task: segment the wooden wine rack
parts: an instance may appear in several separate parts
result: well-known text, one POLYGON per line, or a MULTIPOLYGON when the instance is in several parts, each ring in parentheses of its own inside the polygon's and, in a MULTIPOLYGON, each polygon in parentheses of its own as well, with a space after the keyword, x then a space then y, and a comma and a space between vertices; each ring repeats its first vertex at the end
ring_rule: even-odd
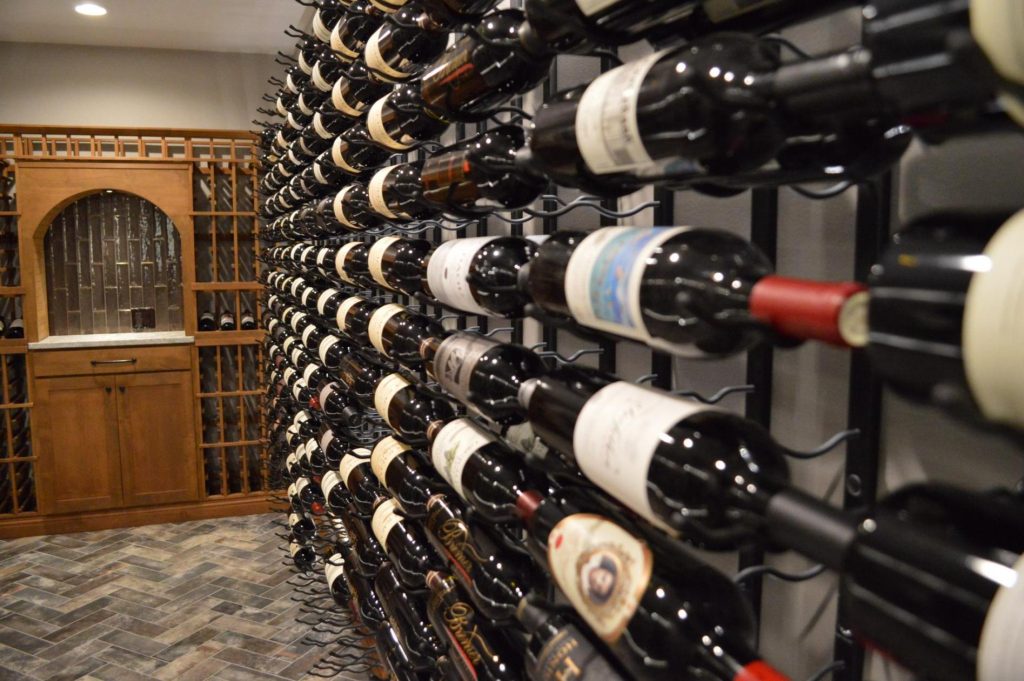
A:
MULTIPOLYGON (((202 468, 200 498, 202 502, 228 499, 262 501, 267 486, 264 422, 261 414, 260 331, 198 331, 197 318, 200 311, 232 312, 238 325, 245 310, 259 318, 257 191, 258 176, 251 133, 245 131, 131 128, 44 127, 25 125, 0 125, 0 316, 9 321, 20 314, 26 293, 19 263, 24 261, 26 244, 20 244, 16 184, 19 165, 31 162, 81 161, 112 168, 129 163, 136 167, 163 167, 169 163, 187 164, 191 179, 191 225, 177 224, 179 231, 189 230, 194 242, 194 257, 183 261, 185 331, 196 338, 192 356, 197 448, 202 468)), ((0 340, 0 414, 0 486, 11 493, 0 492, 0 524, 17 517, 38 515, 31 431, 30 353, 25 340, 0 340)), ((27 310, 26 337, 38 338, 38 320, 27 310)))

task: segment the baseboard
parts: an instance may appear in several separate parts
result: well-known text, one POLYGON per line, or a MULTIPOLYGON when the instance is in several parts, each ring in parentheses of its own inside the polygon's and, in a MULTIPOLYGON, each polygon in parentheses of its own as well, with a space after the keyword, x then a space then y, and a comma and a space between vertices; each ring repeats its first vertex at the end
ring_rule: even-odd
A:
POLYGON ((171 505, 89 512, 72 515, 32 516, 0 521, 0 540, 41 535, 83 532, 164 523, 171 523, 264 513, 271 510, 269 498, 262 496, 251 496, 232 499, 220 499, 171 505))

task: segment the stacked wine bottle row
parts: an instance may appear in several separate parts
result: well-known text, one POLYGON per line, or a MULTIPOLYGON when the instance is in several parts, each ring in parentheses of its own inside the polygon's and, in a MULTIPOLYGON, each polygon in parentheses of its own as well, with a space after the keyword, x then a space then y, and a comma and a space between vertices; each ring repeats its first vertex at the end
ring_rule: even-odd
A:
POLYGON ((692 553, 762 546, 798 552, 839 575, 844 627, 920 676, 937 681, 1012 681, 1020 665, 1021 500, 1008 493, 978 494, 935 484, 898 490, 869 514, 844 512, 793 487, 786 461, 791 452, 750 419, 584 367, 556 365, 524 347, 446 328, 421 309, 437 305, 472 316, 538 319, 586 338, 627 339, 684 357, 727 357, 764 344, 790 346, 808 340, 867 350, 877 372, 899 391, 968 419, 1012 431, 1024 427, 1024 388, 1005 367, 1021 363, 1018 335, 1006 329, 1024 276, 1014 264, 1024 215, 947 216, 908 223, 893 240, 866 283, 803 281, 775 273, 766 254, 723 229, 607 227, 593 231, 432 241, 408 237, 420 223, 526 207, 552 182, 612 198, 651 183, 724 196, 747 188, 827 179, 854 183, 893 166, 915 135, 927 141, 1022 121, 1021 17, 1011 0, 964 3, 912 0, 875 3, 864 14, 863 43, 833 55, 789 57, 776 40, 752 35, 856 2, 776 0, 755 3, 527 0, 524 9, 494 10, 489 0, 321 1, 268 113, 285 118, 262 132, 264 239, 279 244, 262 253, 271 465, 288 489, 290 554, 297 568, 318 578, 343 616, 361 660, 377 675, 405 679, 703 679, 777 681, 787 678, 757 653, 757 623, 737 585, 692 553), (665 49, 546 99, 527 130, 514 119, 444 148, 435 141, 453 124, 484 120, 542 81, 557 53, 587 54, 640 39, 665 49))

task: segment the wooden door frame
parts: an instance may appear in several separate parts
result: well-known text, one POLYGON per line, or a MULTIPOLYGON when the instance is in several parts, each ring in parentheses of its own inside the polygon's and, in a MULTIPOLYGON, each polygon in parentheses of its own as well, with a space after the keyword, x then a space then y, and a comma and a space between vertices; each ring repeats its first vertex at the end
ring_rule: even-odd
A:
POLYGON ((24 315, 26 338, 31 342, 49 337, 48 315, 43 244, 46 233, 53 220, 67 205, 84 196, 108 189, 140 196, 154 204, 171 219, 180 236, 182 267, 182 306, 185 334, 192 335, 196 331, 195 297, 191 293, 195 277, 195 250, 193 224, 192 163, 140 161, 63 161, 18 159, 18 200, 21 211, 18 224, 21 280, 25 290, 24 315))

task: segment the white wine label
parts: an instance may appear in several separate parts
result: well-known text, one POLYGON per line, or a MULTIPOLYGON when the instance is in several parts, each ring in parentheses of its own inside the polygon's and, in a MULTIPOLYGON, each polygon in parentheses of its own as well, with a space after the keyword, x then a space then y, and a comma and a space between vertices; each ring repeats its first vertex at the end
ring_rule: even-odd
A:
POLYGON ((390 219, 397 219, 408 216, 402 213, 397 213, 391 210, 386 201, 384 194, 384 186, 387 176, 401 166, 393 165, 378 170, 372 177, 368 185, 368 194, 371 207, 374 211, 390 219))
POLYGON ((323 476, 321 480, 321 490, 326 500, 331 493, 338 485, 342 485, 343 483, 338 473, 332 470, 328 470, 323 476))
MULTIPOLYGON (((1018 0, 990 0, 986 2, 973 2, 970 6, 971 33, 988 58, 997 72, 1004 78, 1019 85, 1024 85, 1024 46, 1019 38, 1024 32, 1024 8, 1018 0)), ((1020 124, 1024 126, 1024 101, 1019 92, 1015 93, 1004 91, 999 98, 1007 113, 1020 124)))
MULTIPOLYGON (((288 143, 284 137, 283 132, 279 130, 276 135, 275 140, 276 144, 282 149, 287 149, 288 143)), ((283 113, 282 115, 287 115, 287 113, 283 113)))
POLYGON ((388 415, 389 408, 393 399, 399 392, 412 385, 411 383, 399 374, 393 373, 383 378, 378 385, 374 393, 374 407, 387 424, 393 428, 395 428, 388 415))
POLYGON ((344 157, 344 152, 347 148, 347 144, 339 135, 332 144, 331 155, 332 161, 336 166, 344 171, 353 175, 357 175, 361 172, 347 163, 344 157))
POLYGON ((301 378, 294 383, 292 390, 292 394, 294 399, 301 402, 301 394, 303 390, 307 387, 307 383, 305 379, 301 378))
POLYGON ((299 312, 292 316, 292 330, 299 334, 299 329, 303 327, 304 322, 307 315, 305 312, 299 312))
POLYGON ((294 451, 287 456, 286 461, 286 467, 290 469, 295 466, 298 465, 298 461, 294 451))
POLYGON ((369 250, 368 257, 368 265, 371 276, 376 283, 390 290, 395 290, 386 281, 383 268, 383 262, 386 250, 393 244, 400 241, 400 237, 391 236, 378 239, 369 250))
POLYGON ((290 545, 290 553, 293 558, 297 555, 296 554, 305 548, 305 546, 300 544, 293 541, 290 545))
MULTIPOLYGON (((296 483, 296 492, 301 495, 304 489, 311 484, 309 479, 305 477, 301 477, 296 483)), ((304 451, 304 444, 299 446, 297 452, 304 451)), ((301 452, 297 455, 301 458, 301 452)))
POLYGON ((393 436, 389 436, 380 440, 373 449, 371 457, 371 467, 376 477, 383 483, 385 479, 385 474, 388 467, 393 460, 404 452, 411 450, 411 447, 399 441, 393 436))
POLYGON ((312 73, 313 68, 306 59, 304 52, 300 50, 298 58, 298 64, 301 70, 308 75, 312 73))
POLYGON ((308 365, 303 373, 303 379, 308 383, 310 378, 320 367, 317 365, 312 363, 308 365))
POLYGON ((290 357, 293 364, 297 366, 302 363, 303 357, 303 350, 301 347, 297 347, 292 350, 290 357))
POLYGON ((848 346, 855 348, 863 347, 868 343, 869 334, 868 316, 869 312, 870 294, 867 290, 852 294, 843 304, 839 312, 837 323, 839 335, 848 346))
POLYGON ((317 326, 311 324, 306 327, 302 333, 301 337, 304 345, 309 346, 310 342, 310 338, 317 330, 317 326))
POLYGON ((460 496, 464 496, 461 477, 466 463, 475 452, 496 440, 495 436, 468 419, 460 418, 445 425, 440 431, 431 446, 431 456, 433 465, 438 472, 460 496))
POLYGON ((573 431, 573 449, 578 467, 588 479, 647 520, 663 528, 668 527, 654 515, 648 499, 647 486, 649 465, 657 447, 668 438, 666 434, 672 426, 691 415, 709 408, 697 402, 683 399, 627 382, 616 382, 604 387, 589 398, 580 412, 573 431))
POLYGON ((340 293, 337 289, 331 288, 327 288, 318 297, 316 305, 318 312, 321 316, 325 315, 325 308, 331 297, 335 295, 340 295, 340 293))
POLYGON ((378 99, 371 106, 367 114, 366 124, 370 137, 375 141, 384 146, 397 151, 408 149, 413 143, 404 143, 400 140, 396 139, 389 134, 383 120, 383 111, 388 99, 386 96, 378 99))
MULTIPOLYGON (((319 445, 322 451, 326 451, 335 438, 333 430, 327 429, 322 436, 319 445)), ((322 390, 320 394, 321 399, 326 398, 333 391, 333 387, 337 384, 332 383, 322 390)))
POLYGON ((311 302, 311 298, 316 295, 315 289, 311 288, 306 288, 303 292, 299 303, 306 307, 309 307, 311 302))
POLYGON ((329 363, 327 358, 330 351, 333 347, 339 343, 341 339, 336 336, 331 335, 327 335, 321 342, 318 348, 318 355, 325 366, 329 363))
MULTIPOLYGON (((344 207, 347 195, 354 189, 354 185, 348 185, 338 192, 333 201, 333 212, 336 219, 344 226, 353 230, 358 230, 362 229, 359 225, 352 223, 348 218, 345 212, 344 207)), ((354 246, 356 242, 344 245, 350 248, 354 246)), ((339 269, 339 274, 343 276, 343 271, 339 269)), ((339 257, 343 256, 339 249, 339 257)))
MULTIPOLYGON (((313 117, 313 125, 317 135, 324 139, 331 139, 335 136, 323 126, 322 115, 320 112, 316 112, 313 117)), ((317 176, 317 181, 324 185, 326 182, 323 178, 322 174, 319 170, 319 164, 314 164, 314 171, 317 176)))
POLYGON ((321 248, 317 253, 315 263, 317 267, 323 269, 330 259, 331 249, 327 248, 321 248))
POLYGON ((301 159, 296 156, 294 149, 289 149, 286 155, 289 161, 298 166, 304 165, 301 159))
POLYGON ((339 277, 343 280, 352 284, 358 283, 347 274, 344 266, 345 260, 350 251, 360 245, 361 242, 355 241, 344 244, 339 248, 335 260, 335 269, 339 277))
MULTIPOLYGON (((277 319, 275 318, 271 319, 268 325, 268 330, 272 335, 275 328, 282 323, 277 319)), ((273 306, 274 300, 277 296, 272 296, 270 301, 268 301, 268 307, 273 306)))
POLYGON ((450 240, 439 245, 431 255, 427 269, 427 282, 432 296, 447 306, 473 314, 486 315, 492 314, 478 304, 467 279, 474 257, 484 245, 497 237, 476 237, 450 240))
POLYGON ((357 296, 353 296, 344 300, 340 305, 337 313, 336 320, 337 325, 341 331, 345 332, 347 329, 348 315, 354 306, 365 301, 363 298, 357 296))
POLYGON ((364 49, 364 59, 367 67, 373 71, 376 76, 382 80, 402 81, 410 75, 394 68, 389 64, 381 51, 380 43, 385 30, 391 31, 391 27, 386 24, 379 27, 368 40, 364 49))
POLYGON ((575 121, 576 141, 584 161, 590 170, 599 175, 630 170, 654 163, 644 146, 639 130, 636 113, 640 87, 647 74, 665 52, 658 52, 614 69, 600 76, 587 87, 579 101, 575 121))
POLYGON ((391 303, 378 308, 371 316, 368 325, 368 335, 372 346, 385 356, 389 356, 384 346, 383 333, 386 325, 389 320, 396 315, 405 311, 405 308, 401 304, 391 303))
POLYGON ((283 378, 285 383, 291 383, 297 373, 297 370, 289 366, 284 372, 283 378))
POLYGON ((302 517, 298 514, 293 512, 294 513, 289 514, 288 521, 289 527, 293 527, 301 521, 302 517))
POLYGON ((298 131, 303 131, 304 126, 295 119, 293 112, 290 112, 286 118, 287 125, 298 131))
POLYGON ((487 352, 500 345, 497 341, 481 336, 465 333, 459 333, 451 336, 444 340, 439 347, 433 361, 434 374, 440 386, 461 402, 469 405, 470 381, 473 370, 480 358, 487 352))
POLYGON ((330 29, 324 25, 319 8, 314 14, 312 25, 314 34, 320 41, 327 43, 330 39, 330 29))
MULTIPOLYGON (((288 112, 287 108, 282 101, 281 97, 277 97, 275 107, 278 113, 282 116, 287 116, 288 112)), ((284 146, 283 137, 279 131, 280 140, 278 140, 278 145, 284 146)))
MULTIPOLYGON (((297 104, 299 108, 305 115, 310 116, 314 115, 314 110, 306 104, 304 95, 300 95, 297 100, 297 104)), ((302 139, 299 137, 298 144, 301 149, 302 143, 302 139)))
POLYGON ((1018 427, 1024 426, 1024 385, 1015 369, 1024 367, 1024 211, 1019 211, 1000 228, 986 246, 983 253, 988 262, 971 276, 965 300, 962 337, 964 366, 971 393, 983 414, 990 420, 1018 427))
POLYGON ((369 451, 364 449, 357 449, 350 453, 345 455, 342 459, 339 465, 339 476, 345 484, 346 488, 349 488, 348 483, 349 478, 353 470, 361 465, 369 463, 369 451), (361 452, 366 452, 366 458, 360 455, 361 452))
POLYGON ((296 498, 298 491, 296 483, 291 483, 287 490, 287 496, 290 498, 296 498))
POLYGON ((381 545, 386 545, 387 538, 392 529, 404 519, 397 511, 395 499, 388 499, 379 505, 374 511, 371 521, 371 526, 373 533, 377 540, 381 545))
POLYGON ((565 295, 573 318, 581 325, 638 340, 659 348, 671 351, 672 345, 652 337, 644 324, 640 302, 640 289, 647 260, 665 241, 688 228, 650 228, 608 227, 592 232, 576 248, 570 258, 565 277, 565 295))
POLYGON ((979 641, 977 657, 977 681, 1018 681, 1024 662, 1024 618, 1020 617, 1024 609, 1024 557, 1020 557, 1012 569, 996 562, 991 564, 985 574, 998 574, 1002 585, 996 593, 984 621, 979 641))
POLYGON ((325 562, 325 576, 328 585, 333 594, 335 588, 335 583, 340 579, 344 578, 344 563, 336 563, 329 560, 325 562))
POLYGON ((341 30, 345 23, 344 20, 339 20, 330 33, 329 40, 332 50, 346 57, 350 60, 357 58, 359 54, 358 52, 349 48, 343 41, 341 37, 341 30))
POLYGON ((633 616, 650 580, 653 563, 652 555, 646 544, 605 518, 590 514, 574 514, 563 519, 553 528, 548 538, 548 566, 552 575, 575 609, 597 635, 609 644, 617 641, 633 616))
POLYGON ((291 293, 293 297, 298 297, 299 295, 298 289, 305 285, 305 281, 301 277, 297 277, 291 284, 291 293))
POLYGON ((343 77, 336 82, 332 90, 332 102, 336 110, 352 117, 358 117, 362 115, 362 111, 348 103, 345 98, 343 89, 347 84, 347 80, 343 77))
POLYGON ((306 421, 310 418, 310 414, 304 410, 296 414, 294 418, 293 423, 300 424, 306 421))
POLYGON ((313 85, 323 92, 330 92, 332 89, 332 84, 324 79, 320 69, 321 63, 319 60, 313 67, 310 74, 313 85))
POLYGON ((317 250, 317 246, 305 246, 301 251, 299 256, 299 260, 304 264, 308 258, 310 258, 315 251, 317 250))
POLYGON ((618 2, 620 0, 576 0, 576 5, 585 16, 590 16, 618 2))

